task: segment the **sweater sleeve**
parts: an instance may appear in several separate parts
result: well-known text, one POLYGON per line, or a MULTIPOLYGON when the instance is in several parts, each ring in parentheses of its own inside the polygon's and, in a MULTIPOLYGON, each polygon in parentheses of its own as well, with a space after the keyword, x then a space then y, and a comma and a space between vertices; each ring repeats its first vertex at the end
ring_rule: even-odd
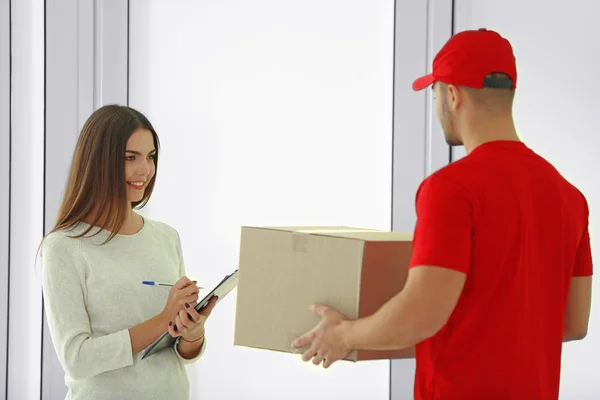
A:
POLYGON ((76 242, 72 239, 63 237, 61 241, 51 240, 42 247, 42 283, 44 298, 44 305, 52 340, 61 364, 66 373, 74 379, 87 379, 107 371, 115 370, 132 365, 134 361, 128 328, 100 337, 92 337, 89 319, 86 309, 84 290, 84 280, 76 264, 78 246, 68 246, 68 242, 76 242))
POLYGON ((195 358, 189 359, 183 358, 180 354, 178 350, 178 345, 180 341, 180 338, 177 338, 174 347, 177 355, 184 365, 188 365, 196 363, 203 355, 204 354, 207 343, 206 337, 205 337, 203 342, 202 347, 199 353, 195 358))
MULTIPOLYGON (((180 340, 178 337, 174 344, 174 348, 177 355, 182 362, 182 363, 187 365, 196 363, 203 355, 205 350, 207 341, 205 336, 202 347, 199 353, 195 358, 189 359, 183 358, 180 354, 178 350, 178 345, 180 340)), ((179 276, 182 277, 186 275, 187 273, 183 256, 182 246, 179 234, 178 234, 176 230, 176 242, 177 250, 179 261, 179 276)))

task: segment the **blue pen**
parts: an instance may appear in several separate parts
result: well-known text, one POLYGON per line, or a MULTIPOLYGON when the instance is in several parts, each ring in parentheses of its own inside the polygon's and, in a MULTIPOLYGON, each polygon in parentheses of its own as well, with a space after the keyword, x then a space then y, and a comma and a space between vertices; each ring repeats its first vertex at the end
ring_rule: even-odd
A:
MULTIPOLYGON (((158 282, 154 281, 142 281, 142 284, 152 286, 166 286, 170 287, 174 286, 174 284, 158 282)), ((199 287, 199 289, 203 289, 203 287, 199 287)), ((197 281, 192 281, 195 283, 197 283, 197 281)))

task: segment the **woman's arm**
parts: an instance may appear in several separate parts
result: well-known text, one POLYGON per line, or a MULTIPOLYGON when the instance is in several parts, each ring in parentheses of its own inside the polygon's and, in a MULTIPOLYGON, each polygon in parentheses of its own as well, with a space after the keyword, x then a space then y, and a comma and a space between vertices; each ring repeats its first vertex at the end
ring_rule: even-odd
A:
POLYGON ((78 250, 65 248, 66 239, 54 246, 50 245, 43 247, 42 281, 46 313, 53 343, 62 366, 68 375, 74 379, 86 379, 107 371, 119 369, 133 364, 133 355, 144 349, 160 336, 167 328, 169 318, 159 315, 139 325, 99 337, 92 337, 89 318, 86 308, 83 289, 83 278, 77 268, 74 253, 78 250))
MULTIPOLYGON (((206 338, 204 337, 197 342, 191 343, 186 342, 180 338, 177 339, 174 346, 177 356, 181 359, 184 364, 192 364, 198 361, 203 356, 206 346, 206 338)), ((186 276, 187 274, 180 237, 177 231, 175 231, 176 235, 176 244, 179 266, 179 272, 180 276, 186 276)))
POLYGON ((160 336, 165 332, 168 325, 168 319, 163 314, 159 314, 151 319, 129 329, 129 333, 131 344, 132 354, 136 354, 147 348, 149 346, 160 336))
POLYGON ((205 324, 217 302, 218 299, 215 295, 200 312, 196 311, 193 307, 180 311, 179 315, 175 318, 175 325, 169 325, 168 331, 171 336, 178 338, 175 347, 177 354, 187 363, 193 362, 201 357, 206 346, 205 331, 205 324))
POLYGON ((186 360, 191 360, 198 359, 202 353, 204 348, 205 338, 203 337, 202 339, 196 342, 190 343, 185 341, 180 338, 176 341, 178 342, 176 346, 177 352, 180 357, 186 360))

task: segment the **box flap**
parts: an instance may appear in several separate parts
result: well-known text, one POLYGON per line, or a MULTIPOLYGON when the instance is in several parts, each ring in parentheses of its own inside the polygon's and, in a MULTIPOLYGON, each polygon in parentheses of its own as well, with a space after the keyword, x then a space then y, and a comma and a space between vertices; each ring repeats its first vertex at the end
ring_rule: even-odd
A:
POLYGON ((355 239, 367 242, 412 242, 413 235, 409 233, 399 232, 373 231, 325 231, 327 232, 317 233, 316 234, 341 238, 355 239))
POLYGON ((376 230, 353 227, 345 226, 243 226, 243 228, 257 229, 274 230, 279 231, 298 232, 315 233, 319 232, 352 231, 376 231, 376 230))
POLYGON ((342 226, 289 226, 285 227, 246 227, 244 228, 273 230, 307 234, 360 240, 365 241, 412 241, 413 237, 413 233, 399 232, 393 232, 371 229, 342 226))

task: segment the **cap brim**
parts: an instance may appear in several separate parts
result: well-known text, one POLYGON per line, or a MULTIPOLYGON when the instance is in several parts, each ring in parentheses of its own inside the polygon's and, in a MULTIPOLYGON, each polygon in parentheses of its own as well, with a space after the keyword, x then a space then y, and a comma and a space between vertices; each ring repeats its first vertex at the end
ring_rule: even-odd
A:
POLYGON ((412 89, 415 91, 419 91, 424 89, 428 87, 436 81, 434 80, 436 80, 432 74, 428 74, 428 75, 423 76, 415 80, 412 85, 412 89))

